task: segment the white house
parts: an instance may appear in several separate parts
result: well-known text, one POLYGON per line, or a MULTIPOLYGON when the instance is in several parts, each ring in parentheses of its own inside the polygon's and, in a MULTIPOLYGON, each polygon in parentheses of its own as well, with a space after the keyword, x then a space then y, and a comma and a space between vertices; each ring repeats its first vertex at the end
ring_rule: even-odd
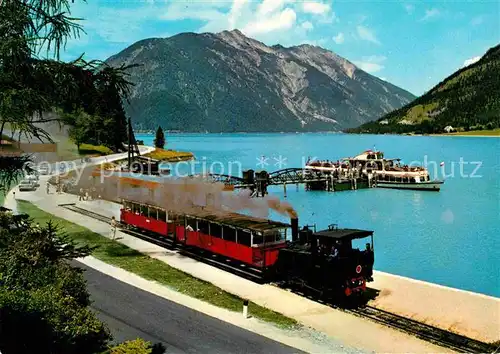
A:
POLYGON ((446 126, 444 129, 445 132, 448 133, 454 132, 455 130, 452 126, 448 125, 450 126, 446 126))

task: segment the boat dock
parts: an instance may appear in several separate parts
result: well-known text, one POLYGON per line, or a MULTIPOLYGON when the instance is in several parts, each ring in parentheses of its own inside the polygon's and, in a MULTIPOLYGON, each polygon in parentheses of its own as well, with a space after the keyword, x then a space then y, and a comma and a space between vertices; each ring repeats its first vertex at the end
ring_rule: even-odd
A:
POLYGON ((423 167, 415 167, 399 164, 400 159, 385 159, 383 153, 379 151, 367 150, 353 158, 346 158, 335 162, 331 161, 308 161, 303 168, 288 168, 272 172, 248 170, 243 172, 242 177, 219 174, 211 174, 203 176, 206 180, 216 183, 223 183, 228 189, 245 188, 252 190, 252 195, 258 197, 267 195, 267 186, 282 185, 286 196, 286 185, 294 185, 305 184, 305 190, 320 190, 333 192, 377 187, 382 188, 414 190, 439 191, 444 181, 430 179, 429 172, 423 167))
POLYGON ((343 175, 329 173, 301 168, 288 168, 272 172, 262 171, 256 172, 252 170, 243 171, 243 177, 219 174, 211 174, 202 176, 205 180, 215 183, 221 183, 225 185, 227 190, 242 189, 251 189, 253 197, 262 197, 269 193, 267 190, 269 186, 283 185, 285 196, 287 185, 305 185, 305 190, 320 190, 332 192, 361 189, 374 187, 372 180, 365 176, 355 173, 343 175))

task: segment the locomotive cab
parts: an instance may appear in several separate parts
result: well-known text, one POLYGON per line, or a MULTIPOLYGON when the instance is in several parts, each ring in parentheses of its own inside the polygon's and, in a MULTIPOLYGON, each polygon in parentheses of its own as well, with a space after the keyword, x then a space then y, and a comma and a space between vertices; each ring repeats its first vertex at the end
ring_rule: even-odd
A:
POLYGON ((317 240, 318 247, 316 256, 318 264, 325 264, 325 268, 336 273, 336 280, 347 297, 354 293, 363 293, 366 289, 366 282, 372 281, 374 257, 373 244, 373 231, 350 229, 340 229, 335 225, 330 225, 328 229, 315 233, 314 236, 317 240), (364 243, 364 247, 360 246, 364 243))
POLYGON ((281 251, 278 260, 278 272, 290 286, 294 284, 317 291, 321 294, 331 297, 346 296, 363 293, 366 289, 366 282, 372 280, 372 272, 374 260, 373 245, 373 231, 350 229, 341 229, 334 225, 330 225, 328 229, 317 232, 310 227, 305 227, 297 232, 297 236, 287 249, 281 251), (362 242, 366 242, 364 247, 357 247, 362 242))

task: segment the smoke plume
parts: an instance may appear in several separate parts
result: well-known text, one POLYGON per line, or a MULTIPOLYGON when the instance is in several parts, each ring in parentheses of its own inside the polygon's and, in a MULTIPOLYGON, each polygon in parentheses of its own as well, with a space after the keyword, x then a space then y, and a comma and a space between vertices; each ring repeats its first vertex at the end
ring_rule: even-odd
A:
POLYGON ((241 190, 237 192, 226 192, 224 184, 207 182, 200 177, 192 178, 165 179, 152 182, 124 177, 106 177, 102 182, 100 177, 92 177, 86 170, 77 187, 85 189, 95 187, 101 198, 116 201, 126 199, 163 208, 170 211, 180 213, 189 213, 197 210, 201 207, 220 211, 241 212, 247 211, 252 216, 264 218, 269 218, 269 209, 291 218, 296 218, 297 214, 291 204, 281 201, 277 198, 268 196, 264 198, 250 198, 250 190, 241 190))

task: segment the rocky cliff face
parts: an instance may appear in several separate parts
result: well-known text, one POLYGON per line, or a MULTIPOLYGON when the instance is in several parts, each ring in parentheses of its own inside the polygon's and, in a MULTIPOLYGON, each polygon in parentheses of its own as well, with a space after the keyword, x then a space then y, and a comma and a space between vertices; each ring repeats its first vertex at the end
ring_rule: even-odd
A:
POLYGON ((375 119, 414 100, 412 94, 363 71, 347 60, 325 49, 308 45, 286 48, 278 45, 269 47, 234 30, 215 34, 203 34, 185 33, 164 39, 148 39, 140 41, 107 60, 110 65, 117 66, 123 64, 143 64, 131 70, 131 81, 137 85, 132 89, 131 105, 126 108, 136 124, 151 130, 159 125, 166 129, 188 131, 231 132, 300 131, 339 130, 356 126, 375 119))

